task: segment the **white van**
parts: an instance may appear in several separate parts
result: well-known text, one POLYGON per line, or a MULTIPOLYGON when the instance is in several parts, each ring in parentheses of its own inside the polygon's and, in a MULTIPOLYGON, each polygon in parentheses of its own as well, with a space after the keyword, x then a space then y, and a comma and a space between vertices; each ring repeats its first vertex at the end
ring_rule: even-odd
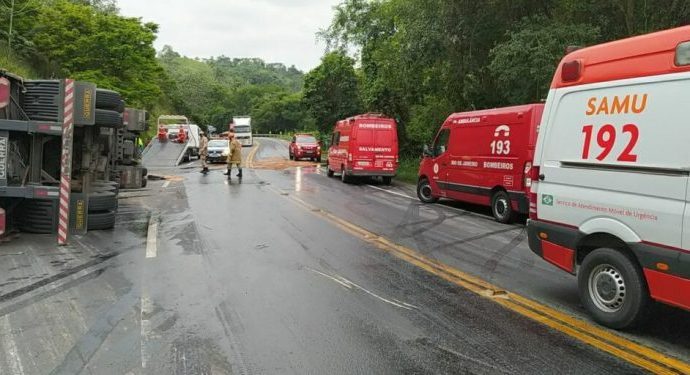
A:
POLYGON ((578 50, 566 56, 559 65, 549 93, 539 133, 531 177, 533 182, 530 198, 529 242, 532 250, 546 260, 566 271, 578 275, 580 299, 596 321, 611 328, 625 328, 641 321, 653 300, 690 310, 690 127, 690 100, 690 27, 683 27, 578 50))

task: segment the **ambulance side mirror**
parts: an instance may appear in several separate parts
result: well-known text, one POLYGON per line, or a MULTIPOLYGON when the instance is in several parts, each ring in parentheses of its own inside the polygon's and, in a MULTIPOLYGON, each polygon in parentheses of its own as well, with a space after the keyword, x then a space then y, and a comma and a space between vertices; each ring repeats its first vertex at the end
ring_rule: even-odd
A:
POLYGON ((433 157, 433 152, 432 154, 431 150, 428 145, 425 144, 423 150, 423 156, 426 157, 433 157))

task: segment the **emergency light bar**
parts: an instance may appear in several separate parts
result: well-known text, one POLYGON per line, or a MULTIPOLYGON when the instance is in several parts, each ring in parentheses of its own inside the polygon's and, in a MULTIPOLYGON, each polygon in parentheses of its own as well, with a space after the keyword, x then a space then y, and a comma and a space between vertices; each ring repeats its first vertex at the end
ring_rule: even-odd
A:
POLYGON ((690 40, 685 42, 681 43, 677 46, 676 51, 675 62, 676 66, 683 66, 690 65, 690 40))
POLYGON ((580 60, 572 60, 574 61, 565 62, 562 67, 562 71, 561 73, 563 82, 573 82, 578 80, 581 76, 582 71, 581 66, 582 66, 580 60))

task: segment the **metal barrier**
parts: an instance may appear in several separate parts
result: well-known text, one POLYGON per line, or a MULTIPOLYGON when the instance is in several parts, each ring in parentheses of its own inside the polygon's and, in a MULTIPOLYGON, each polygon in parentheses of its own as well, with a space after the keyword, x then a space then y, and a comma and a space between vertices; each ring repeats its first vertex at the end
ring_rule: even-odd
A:
POLYGON ((289 137, 289 135, 275 134, 253 134, 253 137, 256 138, 282 138, 289 137))

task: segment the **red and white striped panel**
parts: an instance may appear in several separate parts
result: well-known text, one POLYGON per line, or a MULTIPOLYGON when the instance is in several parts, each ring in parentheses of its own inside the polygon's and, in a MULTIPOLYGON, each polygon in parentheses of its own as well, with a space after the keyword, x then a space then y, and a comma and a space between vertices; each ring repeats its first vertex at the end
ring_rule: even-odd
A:
POLYGON ((68 241, 69 229, 70 207, 71 179, 72 149, 73 142, 74 110, 74 80, 66 79, 64 85, 65 89, 64 100, 64 112, 62 128, 62 144, 61 167, 61 174, 59 200, 58 241, 58 245, 66 245, 68 241))

